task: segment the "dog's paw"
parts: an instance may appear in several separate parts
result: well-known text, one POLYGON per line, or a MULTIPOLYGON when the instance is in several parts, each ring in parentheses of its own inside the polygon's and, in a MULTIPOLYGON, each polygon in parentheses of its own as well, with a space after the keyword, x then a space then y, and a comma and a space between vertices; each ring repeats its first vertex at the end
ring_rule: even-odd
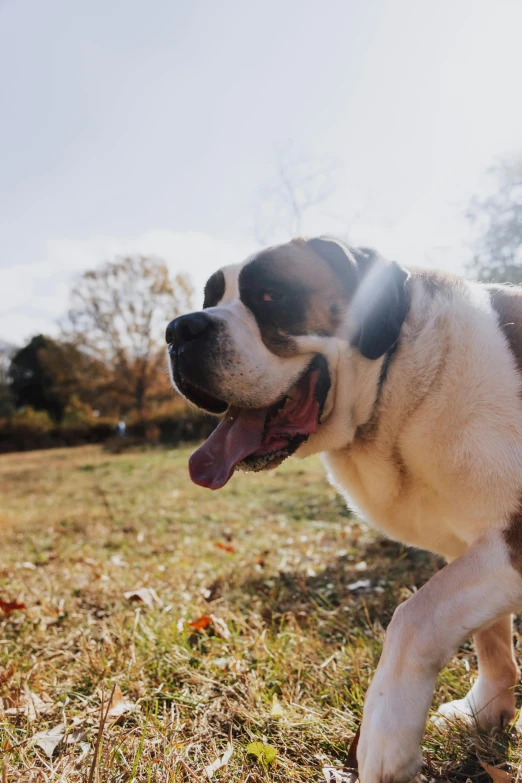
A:
POLYGON ((409 731, 405 728, 398 727, 392 713, 386 718, 380 719, 374 715, 370 724, 363 725, 357 753, 360 783, 408 783, 416 778, 423 764, 423 760, 418 737, 418 730, 409 731))
POLYGON ((515 696, 513 690, 505 690, 499 694, 498 689, 493 686, 485 687, 477 682, 465 698, 449 702, 441 705, 432 720, 438 727, 444 729, 451 722, 463 722, 474 728, 490 729, 497 728, 503 729, 513 720, 516 714, 515 696))

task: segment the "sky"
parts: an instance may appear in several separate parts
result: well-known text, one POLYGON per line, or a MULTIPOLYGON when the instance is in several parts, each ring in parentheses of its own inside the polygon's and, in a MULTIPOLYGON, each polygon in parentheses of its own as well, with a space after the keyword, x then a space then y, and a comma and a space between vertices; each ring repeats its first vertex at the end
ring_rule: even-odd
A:
POLYGON ((303 234, 335 233, 374 247, 399 262, 463 271, 471 251, 472 235, 464 214, 471 197, 488 187, 487 170, 501 158, 522 153, 522 103, 520 99, 522 6, 521 0, 363 0, 265 0, 260 4, 237 0, 174 2, 167 0, 0 0, 0 338, 20 345, 35 333, 58 334, 58 319, 65 313, 71 284, 80 273, 120 254, 143 253, 164 258, 172 270, 190 272, 199 293, 205 280, 218 266, 239 261, 266 243, 288 240, 292 224, 283 216, 274 224, 269 194, 277 179, 277 162, 283 154, 295 165, 328 172, 328 198, 303 216, 303 234))

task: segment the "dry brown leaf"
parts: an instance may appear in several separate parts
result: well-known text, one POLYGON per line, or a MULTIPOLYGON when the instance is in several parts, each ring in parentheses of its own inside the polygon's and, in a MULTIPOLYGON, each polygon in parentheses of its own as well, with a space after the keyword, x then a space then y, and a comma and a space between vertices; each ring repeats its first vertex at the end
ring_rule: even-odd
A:
POLYGON ((231 636, 230 630, 228 628, 225 622, 220 618, 214 615, 210 615, 214 629, 217 635, 226 640, 229 640, 231 636))
MULTIPOLYGON (((226 640, 230 639, 231 634, 225 622, 220 618, 214 615, 202 615, 201 617, 194 621, 187 623, 194 631, 204 631, 212 625, 213 629, 218 636, 226 640)), ((181 630, 184 624, 182 620, 181 630)))
POLYGON ((153 609, 155 605, 160 606, 162 602, 153 588, 140 588, 135 590, 123 593, 126 600, 133 601, 140 601, 150 608, 153 609))
POLYGON ((279 701, 278 697, 276 693, 274 693, 272 699, 272 706, 270 714, 270 717, 276 719, 283 717, 283 710, 282 706, 279 701))
POLYGON ((8 715, 24 715, 30 720, 35 720, 38 714, 45 714, 51 710, 53 706, 53 702, 45 694, 45 700, 31 691, 27 685, 24 685, 23 692, 18 692, 5 701, 13 704, 4 711, 8 715))
POLYGON ((493 766, 485 762, 479 761, 482 767, 489 775, 494 783, 510 783, 513 779, 513 775, 502 769, 498 767, 493 766))
POLYGON ((211 616, 203 615, 198 620, 194 621, 188 623, 190 627, 197 631, 205 630, 208 626, 212 624, 213 620, 211 616))
POLYGON ((345 763, 345 769, 350 769, 357 770, 358 766, 357 759, 357 752, 360 736, 361 730, 361 726, 359 725, 356 731, 353 739, 350 745, 345 763))
POLYGON ((358 779, 358 773, 353 770, 347 770, 343 768, 338 768, 331 766, 325 766, 323 769, 323 774, 327 783, 357 783, 358 779))
POLYGON ((84 744, 87 736, 86 732, 82 729, 76 729, 66 735, 65 740, 66 744, 69 745, 80 743, 84 744))
POLYGON ((357 758, 357 750, 360 734, 360 726, 359 726, 350 745, 345 764, 342 768, 337 768, 330 765, 323 767, 323 775, 328 783, 358 783, 357 758))
POLYGON ((223 767, 227 765, 233 753, 233 745, 228 741, 227 747, 224 753, 220 756, 218 756, 212 764, 205 766, 204 771, 208 778, 211 779, 216 771, 223 767))
POLYGON ((114 689, 108 712, 108 717, 118 717, 135 709, 136 705, 132 702, 124 697, 124 696, 119 685, 116 685, 114 689))
POLYGON ((92 558, 88 557, 78 557, 75 562, 78 563, 85 564, 94 567, 99 567, 100 563, 92 558))
POLYGON ((1 599, 0 600, 0 608, 3 610, 5 614, 9 616, 13 611, 18 610, 22 610, 26 609, 26 605, 23 603, 19 603, 15 601, 11 601, 7 602, 1 599))
POLYGON ((39 746, 49 758, 52 758, 55 749, 64 738, 64 729, 62 724, 60 724, 46 731, 37 732, 33 738, 33 743, 39 746))
POLYGON ((225 544, 221 542, 216 542, 215 545, 216 547, 221 549, 229 553, 234 553, 235 551, 234 547, 230 545, 225 544))

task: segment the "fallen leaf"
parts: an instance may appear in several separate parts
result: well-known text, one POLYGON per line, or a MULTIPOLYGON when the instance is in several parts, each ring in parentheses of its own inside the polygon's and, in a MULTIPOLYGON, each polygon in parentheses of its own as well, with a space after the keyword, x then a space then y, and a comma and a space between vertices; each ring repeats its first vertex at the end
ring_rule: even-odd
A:
POLYGON ((13 611, 18 610, 22 610, 26 609, 26 605, 23 603, 19 603, 15 601, 7 602, 1 599, 0 600, 0 608, 9 616, 13 611))
POLYGON ((230 639, 231 635, 230 631, 228 627, 224 621, 220 618, 214 615, 210 615, 214 629, 217 635, 226 640, 230 639))
POLYGON ((82 564, 85 564, 94 567, 99 567, 99 562, 89 557, 78 557, 75 562, 82 564))
POLYGON ((218 577, 213 583, 206 588, 203 588, 201 592, 204 598, 209 602, 215 600, 220 594, 222 587, 222 580, 218 577))
POLYGON ((64 735, 63 724, 59 724, 53 728, 46 731, 37 732, 32 739, 34 743, 40 747, 49 758, 52 758, 55 749, 63 739, 64 735))
POLYGON ((259 742, 253 742, 248 744, 246 750, 248 754, 256 756, 258 760, 265 765, 272 763, 276 758, 279 752, 272 745, 266 744, 259 742))
POLYGON ((264 749, 264 744, 261 742, 253 742, 248 744, 246 750, 248 755, 255 755, 258 759, 262 756, 264 749))
POLYGON ((361 729, 360 724, 357 729, 353 739, 350 745, 347 756, 344 766, 345 769, 352 769, 357 771, 358 767, 357 756, 357 749, 358 747, 361 729))
POLYGON ((331 766, 325 766, 322 771, 327 783, 357 783, 358 779, 358 773, 352 770, 348 770, 331 766))
POLYGON ((126 600, 133 601, 140 601, 153 610, 155 604, 161 605, 162 603, 156 592, 153 588, 140 588, 135 590, 123 593, 126 600))
POLYGON ((513 779, 513 775, 504 770, 494 766, 490 765, 485 762, 479 761, 482 767, 490 776, 493 782, 494 783, 510 783, 513 779))
POLYGON ((225 544, 221 542, 215 542, 215 546, 225 551, 230 553, 234 553, 235 551, 234 547, 230 545, 225 544))
POLYGON ((268 764, 273 762, 276 758, 278 754, 277 749, 270 745, 264 745, 264 759, 268 764))
POLYGON ((270 716, 277 719, 283 717, 283 709, 278 699, 277 694, 273 693, 272 706, 270 716))
POLYGON ((112 564, 119 567, 127 567, 128 563, 121 558, 121 555, 117 554, 114 554, 110 559, 112 564))
POLYGON ((90 743, 86 742, 80 742, 80 747, 81 753, 78 759, 78 763, 79 763, 84 760, 90 751, 91 747, 90 743))
POLYGON ((35 720, 38 714, 45 714, 51 710, 53 706, 53 702, 48 697, 44 700, 30 690, 25 684, 23 692, 19 692, 5 700, 13 705, 4 711, 9 715, 24 715, 30 720, 35 720))
POLYGON ((136 704, 125 698, 118 683, 114 689, 112 697, 107 715, 110 717, 118 717, 135 709, 136 704))
POLYGON ((328 783, 357 783, 358 779, 357 758, 357 750, 360 734, 360 725, 350 745, 345 763, 342 768, 334 767, 330 765, 323 767, 323 775, 328 783))
POLYGON ((205 630, 208 626, 212 624, 213 620, 211 616, 203 615, 198 620, 194 621, 188 623, 190 627, 197 631, 205 630))
POLYGON ((204 767, 204 770, 208 778, 211 779, 216 771, 223 767, 227 765, 233 753, 233 745, 228 741, 226 751, 222 755, 217 757, 213 763, 204 767))
POLYGON ((369 589, 371 586, 371 581, 368 579, 362 579, 350 584, 347 586, 350 591, 355 591, 361 589, 369 589))
POLYGON ((69 745, 78 743, 85 744, 84 741, 87 737, 86 732, 82 729, 77 729, 71 732, 66 735, 65 740, 66 744, 69 745))

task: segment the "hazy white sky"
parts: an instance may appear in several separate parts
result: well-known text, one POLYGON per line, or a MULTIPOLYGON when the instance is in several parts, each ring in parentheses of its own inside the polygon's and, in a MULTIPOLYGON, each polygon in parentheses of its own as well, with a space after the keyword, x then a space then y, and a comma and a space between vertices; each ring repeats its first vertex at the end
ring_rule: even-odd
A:
POLYGON ((0 0, 0 337, 19 343, 38 331, 55 332, 55 320, 65 311, 70 280, 79 272, 125 251, 163 255, 174 270, 189 270, 198 286, 218 265, 235 262, 257 248, 254 225, 260 192, 273 179, 274 148, 293 141, 299 153, 316 161, 335 162, 335 192, 326 205, 310 214, 304 226, 306 233, 347 232, 353 241, 368 243, 400 261, 461 269, 470 239, 463 213, 470 196, 484 185, 484 172, 499 156, 522 151, 521 48, 522 4, 519 0, 268 0, 254 4, 237 0, 177 2, 165 0, 0 0))

